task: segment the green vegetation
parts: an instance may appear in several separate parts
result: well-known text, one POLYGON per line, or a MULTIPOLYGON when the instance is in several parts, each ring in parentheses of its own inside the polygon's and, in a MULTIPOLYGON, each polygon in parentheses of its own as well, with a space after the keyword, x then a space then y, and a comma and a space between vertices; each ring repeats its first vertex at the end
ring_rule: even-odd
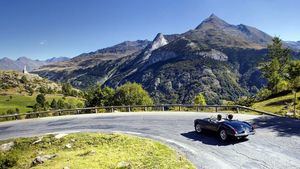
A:
POLYGON ((300 87, 300 60, 290 60, 291 56, 291 51, 288 49, 283 47, 281 40, 277 36, 273 40, 273 44, 268 46, 268 58, 269 60, 262 65, 261 70, 264 76, 268 82, 267 87, 261 90, 257 95, 256 100, 261 101, 264 99, 269 98, 275 95, 288 91, 293 91, 294 97, 292 100, 294 116, 296 116, 297 96, 296 90, 300 87))
POLYGON ((282 91, 287 90, 287 87, 288 83, 287 83, 285 78, 284 77, 285 71, 286 73, 286 68, 289 63, 289 61, 291 57, 290 50, 286 48, 283 48, 283 45, 281 41, 277 36, 273 40, 273 44, 269 45, 268 48, 268 62, 264 63, 261 69, 264 76, 268 81, 268 86, 266 87, 274 93, 278 93, 282 91))
POLYGON ((142 85, 135 83, 131 83, 129 82, 117 88, 114 97, 114 101, 115 105, 152 105, 153 103, 153 102, 149 95, 147 91, 145 91, 142 87, 142 85))
POLYGON ((147 91, 145 91, 141 85, 136 83, 131 83, 129 82, 119 87, 115 90, 111 88, 107 87, 103 88, 99 85, 94 88, 90 89, 86 94, 86 106, 89 107, 98 106, 125 105, 151 105, 154 103, 153 102, 147 91))
MULTIPOLYGON (((21 113, 25 113, 29 111, 33 111, 33 107, 36 103, 36 95, 35 94, 31 96, 27 95, 19 94, 1 94, 0 97, 0 113, 1 115, 6 114, 10 109, 14 114, 17 107, 21 113)), ((82 99, 74 97, 64 97, 63 95, 55 94, 47 94, 46 96, 45 94, 46 101, 51 103, 52 99, 58 100, 62 100, 59 102, 64 102, 64 104, 74 105, 72 106, 74 107, 82 107, 84 106, 84 102, 82 99)))
POLYGON ((83 95, 81 91, 72 87, 70 83, 63 83, 62 86, 62 94, 64 94, 66 96, 75 96, 73 97, 81 96, 83 95))
POLYGON ((33 74, 24 74, 19 72, 13 71, 0 71, 0 93, 6 93, 17 94, 15 93, 32 95, 35 93, 40 93, 49 94, 60 93, 61 91, 61 85, 55 83, 46 79, 42 78, 37 75, 33 74))
POLYGON ((11 150, 4 152, 0 152, 0 169, 11 168, 15 169, 24 168, 24 169, 33 167, 37 169, 60 169, 67 167, 74 169, 91 168, 95 169, 112 168, 126 169, 135 168, 145 168, 150 169, 154 168, 165 169, 182 169, 195 168, 187 159, 165 145, 158 142, 143 138, 119 134, 80 133, 68 135, 59 139, 56 138, 52 135, 44 136, 39 142, 39 137, 29 138, 20 138, 12 140, 1 141, 0 144, 7 143, 13 140, 14 144, 11 150), (44 163, 32 165, 32 161, 38 156, 43 156, 46 155, 56 155, 54 158, 47 160, 44 163))
MULTIPOLYGON (((265 111, 283 115, 287 115, 288 112, 293 112, 293 106, 294 94, 290 93, 290 94, 269 99, 255 103, 254 103, 252 107, 256 109, 263 110, 265 111)), ((298 116, 299 118, 300 108, 300 102, 299 104, 300 97, 298 97, 297 100, 296 111, 298 111, 298 116)), ((300 92, 298 92, 297 95, 300 96, 300 92)))
POLYGON ((194 99, 194 104, 196 105, 205 106, 206 105, 206 101, 205 98, 202 93, 199 93, 194 99))

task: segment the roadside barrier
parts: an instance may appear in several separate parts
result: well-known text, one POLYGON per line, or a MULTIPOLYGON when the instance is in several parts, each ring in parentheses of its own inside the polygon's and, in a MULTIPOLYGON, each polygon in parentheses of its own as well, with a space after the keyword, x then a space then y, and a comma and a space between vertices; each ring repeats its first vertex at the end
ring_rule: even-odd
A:
POLYGON ((268 115, 282 117, 279 115, 268 112, 255 109, 244 106, 236 105, 209 105, 203 106, 188 104, 164 104, 162 105, 144 105, 112 106, 92 107, 72 109, 68 109, 50 110, 46 111, 34 112, 19 114, 13 114, 0 116, 0 121, 15 120, 22 119, 35 118, 51 116, 72 115, 78 114, 99 113, 106 113, 121 112, 144 111, 180 111, 213 112, 220 112, 218 111, 227 112, 232 112, 236 113, 247 112, 255 112, 255 113, 268 115))

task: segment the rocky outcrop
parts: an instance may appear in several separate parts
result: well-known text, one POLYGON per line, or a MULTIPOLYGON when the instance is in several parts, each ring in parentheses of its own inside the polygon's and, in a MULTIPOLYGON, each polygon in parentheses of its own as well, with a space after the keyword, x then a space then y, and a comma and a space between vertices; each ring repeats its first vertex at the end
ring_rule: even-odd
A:
POLYGON ((0 151, 4 152, 8 151, 12 149, 14 145, 14 142, 10 142, 8 143, 2 144, 0 147, 0 151))
POLYGON ((51 154, 53 155, 49 155, 37 156, 32 162, 32 166, 34 166, 45 163, 45 162, 54 158, 58 156, 57 154, 51 154))

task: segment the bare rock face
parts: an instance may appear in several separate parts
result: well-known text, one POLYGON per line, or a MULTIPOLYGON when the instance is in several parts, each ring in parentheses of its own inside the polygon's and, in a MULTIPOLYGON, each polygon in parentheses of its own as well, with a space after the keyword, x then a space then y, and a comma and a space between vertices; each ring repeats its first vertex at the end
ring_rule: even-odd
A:
POLYGON ((71 144, 67 144, 66 143, 65 148, 70 149, 72 148, 72 145, 71 144))
POLYGON ((221 52, 217 50, 213 49, 209 52, 207 52, 203 53, 203 57, 207 57, 215 60, 222 61, 226 61, 228 60, 228 56, 221 52))
POLYGON ((68 135, 69 134, 63 133, 61 133, 54 136, 57 140, 58 139, 63 138, 64 137, 68 135))
POLYGON ((40 143, 42 141, 43 137, 39 137, 37 140, 32 143, 33 145, 36 144, 40 143))
POLYGON ((130 163, 128 162, 123 161, 118 163, 116 168, 119 169, 131 169, 132 167, 130 163))
POLYGON ((0 150, 3 152, 5 152, 11 150, 14 145, 14 142, 10 142, 8 143, 3 144, 0 146, 0 150))
POLYGON ((153 51, 159 48, 168 44, 168 42, 165 38, 163 34, 160 33, 158 34, 157 35, 152 42, 146 49, 144 53, 144 57, 143 60, 145 60, 149 59, 150 55, 151 57, 152 51, 153 51))
POLYGON ((36 166, 36 165, 44 163, 45 161, 50 160, 58 156, 56 155, 58 154, 52 154, 54 155, 49 155, 37 156, 32 162, 32 166, 36 166))

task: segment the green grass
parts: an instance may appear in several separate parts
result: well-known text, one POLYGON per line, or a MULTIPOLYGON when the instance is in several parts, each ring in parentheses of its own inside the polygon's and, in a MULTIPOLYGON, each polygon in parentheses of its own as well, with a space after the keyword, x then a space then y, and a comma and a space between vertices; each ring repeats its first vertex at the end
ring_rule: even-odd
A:
MULTIPOLYGON (((278 114, 285 115, 287 111, 292 111, 293 106, 290 106, 293 101, 294 97, 294 94, 289 94, 287 95, 278 97, 270 99, 255 103, 252 107, 256 109, 263 110, 265 111, 274 113, 278 114), (286 105, 290 105, 288 107, 288 110, 284 109, 286 105)), ((298 105, 296 106, 299 114, 300 107, 299 100, 300 96, 300 92, 298 92, 297 95, 298 101, 298 105)))
MULTIPOLYGON (((20 113, 25 113, 29 111, 33 111, 31 107, 36 103, 35 98, 36 100, 36 95, 31 96, 19 94, 9 94, 5 95, 4 94, 0 95, 0 115, 3 114, 5 114, 9 109, 16 110, 17 107, 20 111, 20 113), (11 100, 10 98, 11 96, 11 100)), ((83 101, 81 99, 73 97, 65 97, 65 99, 64 101, 71 104, 76 105, 81 102, 83 105, 83 101)), ((46 95, 46 99, 50 104, 52 100, 52 99, 56 99, 56 102, 58 99, 62 99, 64 97, 61 95, 53 95, 48 94, 46 95)))
MULTIPOLYGON (((15 144, 12 149, 7 152, 0 152, 0 169, 4 164, 11 165, 15 169, 30 168, 34 158, 39 155, 47 155, 56 154, 59 156, 33 167, 36 169, 61 169, 67 166, 72 169, 81 169, 85 168, 102 169, 112 169, 116 168, 120 162, 124 162, 129 163, 132 169, 180 169, 195 168, 187 159, 175 151, 160 143, 152 140, 133 136, 118 134, 83 133, 77 133, 68 135, 60 139, 55 139, 53 135, 44 136, 41 142, 35 144, 31 144, 38 139, 37 137, 31 138, 20 138, 13 140, 15 144), (71 144, 72 148, 66 148, 65 144, 71 144), (92 150, 95 154, 89 154, 92 150)), ((1 144, 12 140, 8 140, 6 141, 0 141, 1 144)))

